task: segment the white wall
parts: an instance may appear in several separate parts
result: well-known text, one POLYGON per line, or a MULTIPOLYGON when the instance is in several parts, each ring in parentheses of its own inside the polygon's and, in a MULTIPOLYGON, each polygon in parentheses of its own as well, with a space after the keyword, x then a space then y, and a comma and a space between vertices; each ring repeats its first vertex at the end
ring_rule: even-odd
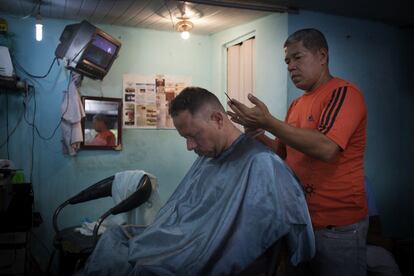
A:
POLYGON ((256 42, 256 93, 257 97, 266 103, 271 113, 283 119, 285 115, 287 107, 287 90, 286 67, 284 63, 283 48, 283 43, 287 36, 287 14, 273 14, 268 16, 243 25, 226 30, 212 35, 211 38, 212 56, 211 54, 212 62, 211 72, 212 78, 212 88, 224 105, 226 104, 226 99, 224 92, 226 89, 226 52, 225 45, 248 34, 254 33, 256 42))

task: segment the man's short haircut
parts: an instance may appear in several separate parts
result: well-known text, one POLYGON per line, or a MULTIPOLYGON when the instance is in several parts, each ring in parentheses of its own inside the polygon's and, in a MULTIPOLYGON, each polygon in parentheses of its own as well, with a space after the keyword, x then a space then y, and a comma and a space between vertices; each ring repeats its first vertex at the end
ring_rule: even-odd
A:
POLYGON ((284 44, 284 48, 294 43, 301 42, 302 42, 304 47, 309 50, 318 50, 322 48, 325 48, 328 52, 328 44, 325 37, 322 32, 316 29, 310 28, 306 29, 302 29, 295 32, 288 37, 284 44))
POLYGON ((93 119, 94 119, 98 121, 99 121, 103 122, 106 126, 107 128, 111 128, 110 125, 111 127, 111 122, 109 118, 106 115, 99 113, 95 115, 94 114, 93 119))
POLYGON ((225 112, 223 107, 218 99, 214 94, 207 90, 203 88, 197 87, 185 87, 180 94, 171 101, 169 108, 169 114, 173 117, 179 116, 179 113, 187 110, 193 115, 200 111, 204 107, 208 106, 214 110, 225 112))

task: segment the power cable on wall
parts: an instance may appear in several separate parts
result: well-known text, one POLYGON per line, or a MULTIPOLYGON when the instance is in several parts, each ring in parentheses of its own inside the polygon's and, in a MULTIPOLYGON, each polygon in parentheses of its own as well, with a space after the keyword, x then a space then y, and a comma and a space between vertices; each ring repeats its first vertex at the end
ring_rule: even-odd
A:
MULTIPOLYGON (((7 132, 6 140, 0 144, 0 148, 6 145, 7 147, 7 158, 10 159, 9 148, 9 143, 10 139, 15 132, 18 127, 23 119, 32 129, 32 136, 30 172, 30 181, 31 183, 33 178, 35 143, 35 138, 36 134, 43 140, 51 140, 55 135, 57 130, 62 123, 63 117, 66 113, 68 109, 69 105, 69 93, 66 93, 67 101, 65 109, 51 135, 47 137, 42 134, 36 124, 37 106, 35 85, 29 85, 28 87, 29 91, 28 92, 23 99, 23 110, 16 124, 10 132, 9 129, 9 109, 8 96, 6 92, 6 134, 7 132), (33 116, 30 121, 28 116, 29 112, 28 107, 32 98, 33 98, 33 116)), ((68 90, 71 81, 72 73, 69 77, 69 82, 67 88, 68 90)))
MULTIPOLYGON (((55 57, 52 62, 50 66, 49 67, 48 71, 43 75, 34 75, 30 73, 21 66, 17 59, 14 59, 14 61, 18 68, 24 73, 28 76, 32 78, 41 79, 46 78, 49 74, 50 73, 52 68, 54 64, 57 60, 57 57, 55 57)), ((59 66, 59 63, 58 64, 59 66)))
MULTIPOLYGON (((7 144, 8 145, 9 140, 12 136, 16 130, 17 128, 20 124, 23 118, 24 112, 24 110, 19 117, 19 118, 16 124, 11 131, 7 131, 7 133, 6 140, 4 142, 0 143, 0 149, 7 144)), ((8 111, 6 110, 7 113, 6 118, 7 122, 6 123, 8 126, 8 111)))
MULTIPOLYGON (((51 135, 47 137, 41 134, 41 133, 36 125, 34 121, 33 122, 29 122, 29 121, 26 117, 27 106, 25 104, 24 107, 25 110, 24 115, 25 113, 24 117, 25 121, 29 126, 33 127, 40 139, 47 141, 52 139, 55 135, 57 130, 61 124, 63 119, 63 117, 66 113, 68 109, 69 105, 69 94, 68 92, 66 96, 67 98, 67 103, 65 109, 65 110, 60 117, 60 119, 58 123, 54 129, 51 135)), ((69 79, 68 86, 67 84, 67 89, 68 91, 69 87, 71 80, 72 74, 70 74, 69 79)), ((33 94, 34 96, 36 92, 34 86, 30 86, 33 90, 33 94)), ((34 97, 34 101, 35 101, 34 105, 36 108, 36 103, 35 96, 34 97)), ((32 115, 35 117, 36 114, 32 115)), ((35 109, 34 112, 36 112, 35 109)))
MULTIPOLYGON (((7 133, 5 142, 0 143, 0 148, 2 148, 6 143, 7 147, 7 156, 10 160, 9 145, 10 138, 17 128, 23 117, 30 126, 34 126, 35 131, 36 131, 40 138, 45 140, 49 140, 53 138, 61 122, 57 126, 50 137, 44 137, 40 132, 36 126, 35 127, 34 121, 31 123, 27 121, 26 114, 26 98, 24 99, 23 104, 24 109, 16 125, 10 133, 9 128, 8 96, 6 92, 6 131, 7 133)), ((25 70, 15 58, 14 61, 18 68, 25 74, 31 78, 38 79, 42 79, 47 77, 51 71, 55 62, 57 61, 59 66, 59 60, 55 57, 52 62, 47 71, 44 75, 34 75, 25 70)), ((33 93, 35 93, 34 86, 35 85, 29 86, 28 89, 33 88, 33 93)), ((27 103, 31 100, 29 99, 27 103)), ((35 120, 35 113, 34 118, 35 120)))
MULTIPOLYGON (((32 128, 32 144, 31 157, 30 174, 30 183, 32 183, 33 175, 34 161, 34 157, 35 139, 35 130, 33 126, 32 128)), ((32 124, 35 125, 36 111, 37 107, 36 98, 36 94, 33 90, 34 108, 32 124)))

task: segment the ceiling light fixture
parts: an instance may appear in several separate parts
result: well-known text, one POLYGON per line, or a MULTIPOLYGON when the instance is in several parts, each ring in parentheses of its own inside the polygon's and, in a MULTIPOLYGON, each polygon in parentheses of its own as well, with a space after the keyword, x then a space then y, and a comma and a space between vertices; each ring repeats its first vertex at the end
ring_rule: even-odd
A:
POLYGON ((36 16, 35 31, 36 37, 36 41, 42 41, 43 35, 43 28, 42 19, 40 13, 41 0, 39 0, 38 8, 38 12, 36 16))
POLYGON ((185 20, 181 20, 176 23, 176 30, 182 33, 181 34, 182 39, 186 40, 187 39, 190 37, 190 33, 189 32, 193 27, 194 26, 192 22, 188 20, 184 19, 185 20))

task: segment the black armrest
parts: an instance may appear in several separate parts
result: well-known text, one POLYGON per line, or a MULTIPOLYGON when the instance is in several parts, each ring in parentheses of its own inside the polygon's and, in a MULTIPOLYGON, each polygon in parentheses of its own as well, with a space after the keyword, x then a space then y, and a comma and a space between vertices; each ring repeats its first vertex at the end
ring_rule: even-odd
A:
POLYGON ((109 177, 104 179, 93 185, 82 191, 68 200, 70 205, 71 204, 75 204, 100 198, 104 197, 108 197, 111 196, 112 190, 112 184, 114 179, 114 175, 109 177))
POLYGON ((100 198, 107 197, 111 196, 112 192, 112 183, 115 176, 110 176, 90 186, 82 191, 76 195, 67 200, 59 206, 55 211, 53 217, 53 226, 56 233, 60 232, 59 231, 58 224, 58 216, 63 208, 70 204, 76 204, 100 198))
POLYGON ((132 194, 128 197, 112 208, 106 212, 98 219, 98 223, 95 225, 93 233, 95 246, 98 239, 98 230, 103 221, 110 215, 115 215, 121 213, 126 212, 138 207, 147 201, 151 195, 152 189, 151 181, 148 175, 144 175, 141 179, 138 185, 139 188, 132 194))
POLYGON ((111 214, 114 215, 121 213, 126 212, 138 207, 149 199, 150 196, 152 191, 151 181, 149 177, 145 174, 141 179, 139 184, 138 185, 139 188, 131 195, 126 199, 121 202, 110 210, 111 214))

